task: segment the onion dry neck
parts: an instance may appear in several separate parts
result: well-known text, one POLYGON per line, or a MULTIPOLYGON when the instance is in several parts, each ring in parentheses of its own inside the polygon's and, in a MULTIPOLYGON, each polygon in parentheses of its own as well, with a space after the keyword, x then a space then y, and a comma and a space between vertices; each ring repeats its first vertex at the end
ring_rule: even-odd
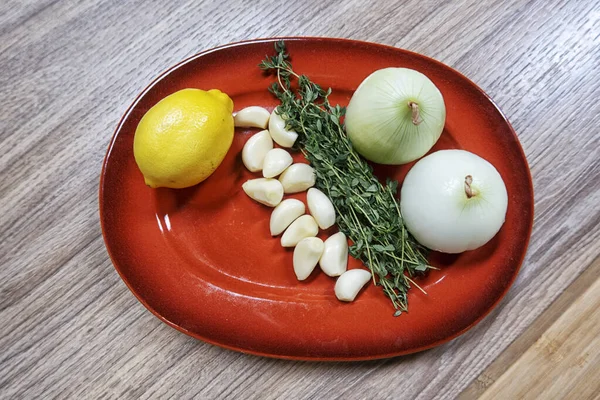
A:
POLYGON ((412 111, 412 123, 415 125, 419 125, 422 121, 422 119, 420 119, 420 115, 419 106, 416 102, 410 101, 409 100, 408 105, 412 111))
POLYGON ((477 195, 477 193, 475 189, 471 186, 473 182, 473 179, 471 175, 467 175, 465 178, 464 187, 465 192, 468 199, 469 199, 477 195))

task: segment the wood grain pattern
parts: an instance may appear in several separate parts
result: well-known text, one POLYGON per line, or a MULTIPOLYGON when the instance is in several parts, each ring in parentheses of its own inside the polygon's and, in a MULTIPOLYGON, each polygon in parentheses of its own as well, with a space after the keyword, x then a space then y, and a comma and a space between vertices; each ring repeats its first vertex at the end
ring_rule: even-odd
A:
POLYGON ((595 1, 513 0, 483 4, 473 0, 444 1, 366 2, 351 0, 289 2, 283 7, 272 1, 193 2, 126 1, 11 0, 0 3, 0 319, 0 398, 70 397, 89 398, 342 398, 452 398, 464 389, 583 272, 600 253, 600 17, 600 5, 595 1), (266 359, 228 351, 190 339, 158 321, 138 303, 115 273, 104 248, 98 223, 97 186, 103 156, 118 120, 139 91, 163 69, 196 52, 233 41, 280 35, 303 35, 345 37, 388 44, 423 53, 456 68, 486 90, 508 116, 519 136, 531 166, 536 194, 536 218, 529 252, 517 281, 502 303, 474 329, 444 346, 415 355, 388 360, 357 363, 307 363, 266 359))
MULTIPOLYGON (((572 308, 575 301, 585 293, 597 282, 600 275, 600 256, 553 302, 551 306, 542 313, 531 326, 527 329, 505 350, 464 390, 459 395, 459 400, 463 400, 479 398, 483 393, 506 373, 511 366, 529 364, 530 373, 526 376, 532 377, 539 372, 531 364, 530 360, 522 358, 523 354, 530 349, 535 347, 536 343, 557 320, 564 314, 573 312, 572 308)), ((582 348, 587 346, 588 342, 582 341, 573 352, 580 355, 582 348)), ((559 374, 564 371, 560 369, 553 372, 559 374)), ((596 310, 591 310, 589 318, 593 318, 592 313, 596 310)), ((600 385, 596 384, 595 388, 600 391, 600 385)), ((571 396, 575 398, 585 398, 582 396, 571 396)), ((563 368, 569 368, 569 365, 562 365, 563 368)), ((561 364, 566 362, 563 357, 561 364)), ((599 318, 595 318, 596 324, 599 318)), ((592 378, 589 382, 595 382, 592 378)), ((596 365, 600 365, 598 361, 596 365)))
POLYGON ((597 323, 600 319, 600 279, 597 279, 539 339, 492 385, 479 398, 483 400, 496 399, 506 399, 573 398, 600 398, 600 386, 597 381, 600 374, 600 327, 597 323))

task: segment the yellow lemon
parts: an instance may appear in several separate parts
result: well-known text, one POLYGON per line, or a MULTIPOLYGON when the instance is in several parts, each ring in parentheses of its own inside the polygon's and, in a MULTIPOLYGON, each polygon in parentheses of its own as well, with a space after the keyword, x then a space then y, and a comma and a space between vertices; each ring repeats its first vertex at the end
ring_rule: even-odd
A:
POLYGON ((145 179, 146 184, 153 188, 159 187, 182 188, 195 185, 209 177, 222 162, 232 143, 234 133, 233 102, 227 94, 215 89, 207 91, 196 89, 184 89, 167 96, 147 111, 138 124, 134 138, 134 157, 145 179))

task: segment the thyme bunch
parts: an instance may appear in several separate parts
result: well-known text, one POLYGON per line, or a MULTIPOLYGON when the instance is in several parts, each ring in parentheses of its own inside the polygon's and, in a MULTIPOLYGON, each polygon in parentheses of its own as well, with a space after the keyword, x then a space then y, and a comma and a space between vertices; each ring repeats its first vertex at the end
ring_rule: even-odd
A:
POLYGON ((299 136, 295 146, 301 150, 316 172, 316 186, 330 198, 335 208, 338 228, 353 242, 349 249, 350 255, 359 260, 371 271, 374 284, 381 286, 396 310, 395 317, 408 310, 407 292, 414 285, 423 291, 412 278, 422 274, 431 267, 427 262, 424 248, 418 244, 405 228, 396 196, 399 182, 388 180, 383 186, 374 174, 371 166, 354 150, 341 122, 346 110, 338 105, 332 106, 328 99, 332 89, 325 90, 306 76, 294 72, 284 43, 280 41, 275 44, 276 55, 267 57, 258 65, 262 69, 276 75, 277 80, 269 89, 280 101, 277 111, 286 122, 286 127, 297 132, 299 136), (297 85, 292 85, 292 81, 297 81, 297 85))

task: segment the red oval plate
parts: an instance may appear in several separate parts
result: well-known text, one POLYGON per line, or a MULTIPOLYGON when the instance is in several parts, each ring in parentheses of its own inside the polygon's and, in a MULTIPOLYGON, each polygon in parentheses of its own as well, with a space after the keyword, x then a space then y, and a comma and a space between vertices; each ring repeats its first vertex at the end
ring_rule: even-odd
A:
MULTIPOLYGON (((378 286, 368 285, 353 303, 341 303, 334 297, 334 280, 317 271, 305 282, 297 282, 292 267, 292 251, 281 248, 278 238, 270 238, 268 226, 271 209, 251 201, 240 188, 243 182, 256 176, 243 168, 240 155, 243 144, 256 130, 236 130, 233 144, 224 162, 210 178, 193 188, 178 190, 147 188, 133 158, 132 143, 137 124, 147 110, 165 96, 184 88, 219 89, 231 95, 236 110, 255 104, 271 109, 279 103, 266 89, 274 80, 256 67, 265 56, 274 54, 272 39, 236 43, 200 53, 167 70, 139 95, 119 123, 105 158, 100 185, 100 218, 107 249, 118 273, 138 299, 163 322, 191 336, 227 348, 259 355, 285 358, 319 360, 354 360, 390 357, 423 350, 451 340, 477 323, 500 301, 514 280, 525 254, 533 220, 533 190, 527 162, 514 131, 500 111, 481 89, 456 71, 427 57, 392 47, 349 40, 322 38, 285 38, 295 69, 323 86, 333 88, 332 102, 346 105, 358 84, 374 70, 391 66, 413 68, 427 75, 441 90, 447 106, 446 128, 434 149, 463 148, 486 158, 498 169, 508 187, 509 203, 506 221, 498 235, 483 248, 455 256, 431 255, 431 263, 441 268, 419 281, 427 296, 414 288, 409 295, 409 312, 394 318, 391 303, 378 286)), ((411 165, 375 169, 379 177, 390 176, 401 181, 411 165)), ((352 259, 349 268, 360 268, 362 264, 352 259)))

